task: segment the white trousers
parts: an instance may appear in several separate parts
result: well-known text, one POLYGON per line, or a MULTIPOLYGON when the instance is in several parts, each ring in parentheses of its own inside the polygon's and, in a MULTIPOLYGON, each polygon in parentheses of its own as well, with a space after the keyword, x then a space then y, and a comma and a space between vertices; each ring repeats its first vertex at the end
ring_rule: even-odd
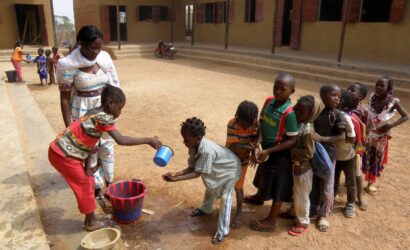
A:
POLYGON ((309 170, 302 174, 298 176, 294 175, 293 177, 294 181, 293 192, 293 198, 294 204, 295 214, 298 219, 299 223, 305 225, 309 225, 310 223, 309 212, 310 214, 310 200, 309 196, 312 189, 313 172, 310 168, 309 170))
MULTIPOLYGON (((232 205, 232 189, 231 191, 223 194, 220 198, 221 199, 219 211, 219 216, 218 221, 217 232, 224 236, 229 234, 230 225, 230 221, 232 205)), ((200 210, 201 210, 207 214, 211 214, 213 209, 213 205, 217 197, 211 193, 207 190, 206 190, 203 202, 200 208, 200 210)))

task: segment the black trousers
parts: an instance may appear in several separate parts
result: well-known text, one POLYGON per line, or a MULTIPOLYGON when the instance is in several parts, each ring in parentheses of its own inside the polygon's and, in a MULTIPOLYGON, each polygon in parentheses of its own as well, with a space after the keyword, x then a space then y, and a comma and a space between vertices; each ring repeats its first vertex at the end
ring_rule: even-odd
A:
POLYGON ((340 182, 341 171, 342 172, 343 171, 345 175, 345 179, 347 191, 347 202, 353 204, 355 203, 356 199, 356 182, 355 167, 356 157, 353 158, 353 159, 345 161, 337 161, 336 164, 335 173, 334 192, 335 196, 337 194, 340 182))

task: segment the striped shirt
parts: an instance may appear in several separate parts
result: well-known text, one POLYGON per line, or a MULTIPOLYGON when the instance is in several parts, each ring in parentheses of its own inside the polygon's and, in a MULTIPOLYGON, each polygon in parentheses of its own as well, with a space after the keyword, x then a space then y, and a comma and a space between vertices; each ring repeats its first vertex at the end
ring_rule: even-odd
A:
POLYGON ((202 138, 197 151, 192 149, 189 150, 188 166, 201 175, 202 179, 207 190, 218 197, 222 197, 222 194, 232 191, 241 174, 242 168, 239 158, 227 148, 204 138, 202 138))
MULTIPOLYGON (((257 122, 247 129, 242 128, 239 123, 237 117, 231 119, 228 123, 227 128, 227 134, 226 147, 230 147, 234 143, 238 143, 243 145, 248 146, 257 141, 258 137, 259 129, 257 122)), ((240 158, 243 166, 249 162, 250 154, 250 150, 235 150, 230 149, 240 158)))

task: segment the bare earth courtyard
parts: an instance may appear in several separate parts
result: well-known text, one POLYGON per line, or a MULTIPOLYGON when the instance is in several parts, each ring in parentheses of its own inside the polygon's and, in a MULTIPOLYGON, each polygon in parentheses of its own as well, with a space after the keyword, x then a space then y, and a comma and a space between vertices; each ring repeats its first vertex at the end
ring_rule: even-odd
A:
MULTIPOLYGON (((207 137, 221 144, 225 144, 226 134, 226 123, 234 114, 238 104, 245 99, 254 101, 260 108, 266 97, 272 93, 273 74, 183 59, 167 60, 149 59, 127 59, 115 61, 122 87, 127 97, 127 103, 118 122, 118 127, 123 134, 142 136, 157 136, 166 144, 174 148, 175 156, 166 168, 157 168, 151 160, 155 152, 150 147, 116 147, 116 180, 135 178, 142 179, 149 189, 143 204, 145 208, 155 211, 154 215, 143 215, 143 221, 138 224, 121 226, 125 243, 131 249, 282 249, 286 248, 359 249, 410 249, 410 191, 409 147, 407 143, 410 139, 410 122, 394 130, 390 148, 390 163, 378 184, 379 190, 376 196, 365 195, 370 207, 365 213, 357 209, 356 218, 347 219, 340 213, 346 199, 343 187, 340 201, 335 204, 334 214, 330 219, 330 229, 328 233, 320 233, 312 223, 310 233, 301 237, 290 237, 287 232, 293 223, 292 221, 279 219, 276 233, 260 233, 252 231, 248 226, 250 220, 264 217, 269 210, 270 202, 261 207, 246 207, 251 211, 244 214, 243 225, 240 229, 232 230, 221 246, 213 246, 210 242, 216 226, 217 208, 210 218, 189 218, 190 211, 201 203, 205 189, 200 179, 175 183, 166 183, 161 178, 162 173, 178 170, 186 167, 187 152, 180 135, 180 123, 189 117, 196 116, 202 118, 207 128, 207 137)), ((30 81, 29 87, 40 107, 57 133, 64 128, 59 103, 59 94, 57 86, 40 86, 34 67, 22 67, 25 78, 30 81)), ((297 78, 297 92, 292 96, 293 103, 302 95, 318 93, 320 85, 297 78)), ((245 184, 245 193, 253 193, 255 189, 252 184, 255 171, 249 169, 245 184)), ((401 100, 405 108, 410 110, 409 100, 401 100)))

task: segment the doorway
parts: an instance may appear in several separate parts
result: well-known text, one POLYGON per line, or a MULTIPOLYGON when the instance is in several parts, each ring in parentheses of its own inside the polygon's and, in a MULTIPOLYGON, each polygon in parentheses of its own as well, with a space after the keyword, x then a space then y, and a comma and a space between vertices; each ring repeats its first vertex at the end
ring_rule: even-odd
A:
POLYGON ((302 20, 302 12, 303 0, 277 0, 277 7, 275 21, 274 26, 275 26, 273 35, 274 39, 274 46, 278 47, 285 46, 289 46, 293 49, 298 49, 300 45, 300 39, 302 20))
POLYGON ((45 23, 45 18, 43 5, 19 4, 15 4, 15 9, 17 25, 18 33, 18 40, 25 44, 34 45, 48 45, 47 29, 45 23))
POLYGON ((191 40, 192 38, 192 34, 193 12, 193 5, 186 5, 185 8, 185 36, 186 40, 191 40))
MULTIPOLYGON (((110 5, 109 8, 109 18, 110 40, 113 41, 118 41, 117 34, 117 10, 115 4, 114 6, 110 5)), ((120 7, 119 5, 120 23, 120 37, 121 41, 127 41, 127 20, 126 7, 122 5, 120 7)))

